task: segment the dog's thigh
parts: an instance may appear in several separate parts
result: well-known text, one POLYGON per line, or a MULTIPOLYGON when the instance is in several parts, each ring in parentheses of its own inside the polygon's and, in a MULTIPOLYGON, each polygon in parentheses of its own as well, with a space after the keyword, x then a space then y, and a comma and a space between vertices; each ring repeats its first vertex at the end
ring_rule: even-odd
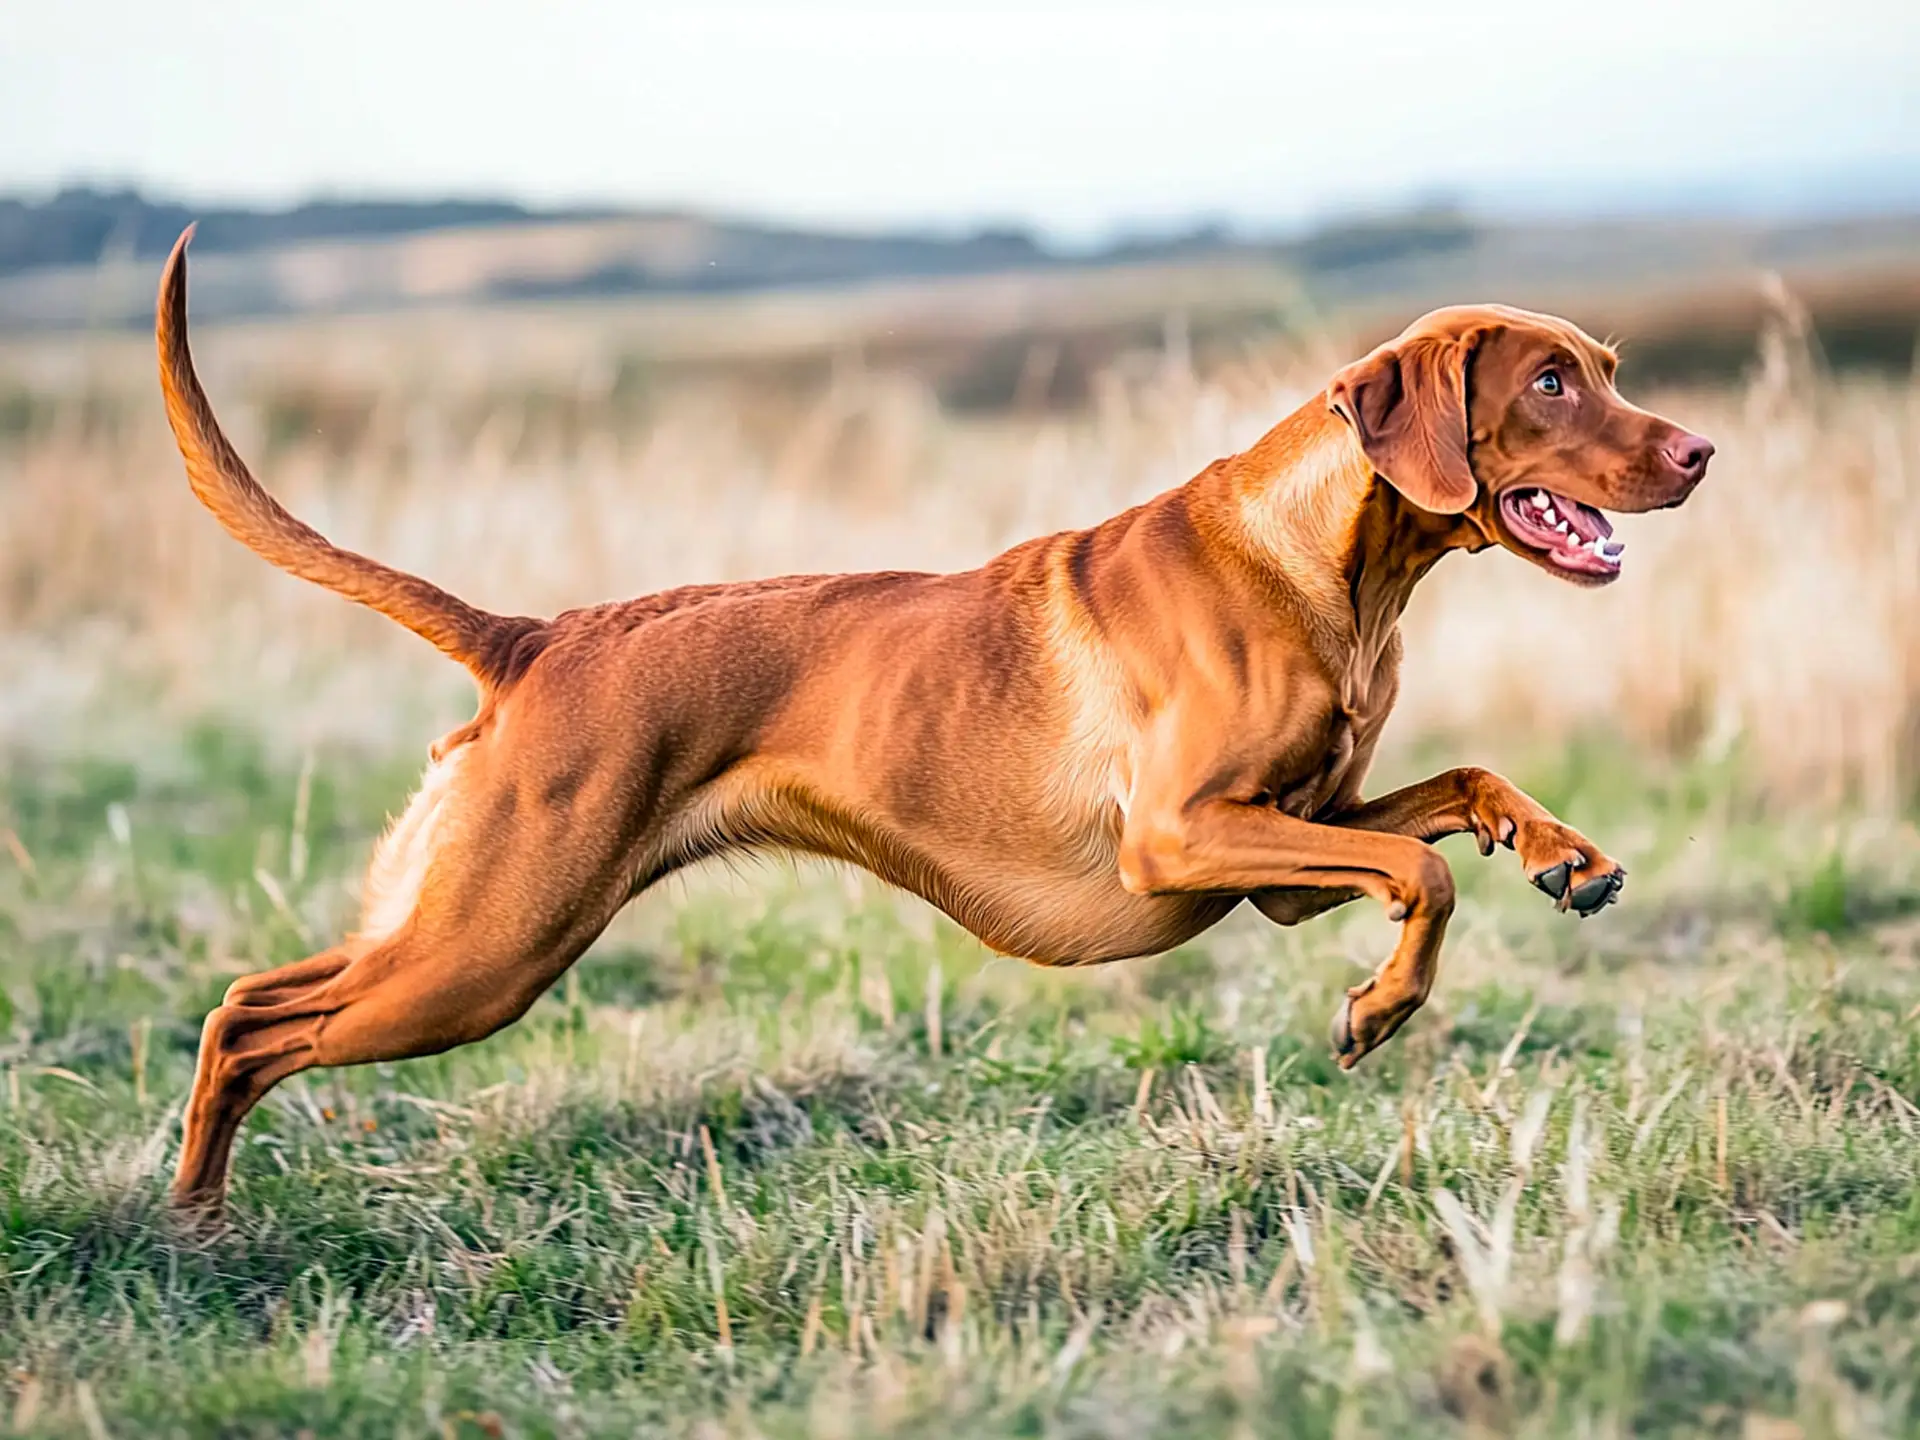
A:
POLYGON ((1249 897, 1257 909, 1274 923, 1285 926, 1294 925, 1360 898, 1363 892, 1355 888, 1280 887, 1256 892, 1249 897))

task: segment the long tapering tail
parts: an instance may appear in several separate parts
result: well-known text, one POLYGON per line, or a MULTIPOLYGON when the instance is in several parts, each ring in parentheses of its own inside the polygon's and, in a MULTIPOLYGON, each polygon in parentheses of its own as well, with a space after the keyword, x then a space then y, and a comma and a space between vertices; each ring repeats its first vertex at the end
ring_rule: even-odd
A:
POLYGON ((177 240, 161 278, 156 315, 156 345, 167 414, 195 494, 230 534, 277 567, 368 606, 407 627, 468 668, 485 687, 501 684, 514 672, 520 640, 543 626, 537 619, 494 615, 476 608, 423 579, 335 545, 284 509, 258 484, 221 429, 195 371, 188 344, 186 251, 195 229, 190 225, 177 240))

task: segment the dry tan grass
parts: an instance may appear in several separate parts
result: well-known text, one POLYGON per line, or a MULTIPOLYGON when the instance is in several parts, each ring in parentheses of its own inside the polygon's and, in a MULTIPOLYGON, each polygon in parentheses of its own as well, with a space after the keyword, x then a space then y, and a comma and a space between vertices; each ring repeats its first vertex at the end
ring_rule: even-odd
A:
MULTIPOLYGON (((418 570, 487 607, 534 613, 679 583, 805 569, 966 566, 1027 535, 1100 519, 1242 446, 1313 391, 1343 344, 1246 346, 1242 360, 1195 373, 1181 326, 1095 375, 1086 406, 1048 409, 1045 347, 1028 356, 1010 411, 956 416, 912 369, 864 365, 837 311, 806 305, 679 307, 651 328, 528 312, 208 330, 198 338, 209 385, 247 454, 292 508, 342 542, 418 570), (646 349, 671 330, 682 350, 735 351, 728 362, 655 374, 646 349), (739 359, 756 334, 783 365, 757 369, 739 359)), ((1771 791, 1790 800, 1896 802, 1910 795, 1920 758, 1913 697, 1920 692, 1920 387, 1825 377, 1798 338, 1798 316, 1785 296, 1753 377, 1744 387, 1644 397, 1717 440, 1714 476, 1683 512, 1626 519, 1628 575, 1607 593, 1576 592, 1503 555, 1450 561, 1417 597, 1408 621, 1410 666, 1394 743, 1442 732, 1550 742, 1597 729, 1678 754, 1744 748, 1771 791)), ((0 391, 14 428, 0 446, 0 739, 31 746, 139 732, 160 717, 231 711, 286 725, 290 739, 415 740, 459 707, 461 680, 393 627, 273 573, 222 535, 188 496, 161 419, 143 342, 99 337, 0 348, 0 391)))

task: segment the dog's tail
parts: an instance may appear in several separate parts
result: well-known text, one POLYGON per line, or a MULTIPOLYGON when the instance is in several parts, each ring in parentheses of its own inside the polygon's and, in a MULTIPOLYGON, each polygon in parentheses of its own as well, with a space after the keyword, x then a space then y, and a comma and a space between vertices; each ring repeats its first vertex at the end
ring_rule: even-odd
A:
POLYGON ((231 535, 279 568, 359 602, 406 626, 467 667, 486 688, 505 682, 528 656, 519 641, 543 627, 537 619, 494 615, 472 606, 423 579, 336 546, 283 508, 258 484, 221 429, 195 372, 188 344, 186 251, 195 229, 190 225, 178 239, 164 269, 157 302, 156 333, 160 377, 168 417, 195 494, 231 535))

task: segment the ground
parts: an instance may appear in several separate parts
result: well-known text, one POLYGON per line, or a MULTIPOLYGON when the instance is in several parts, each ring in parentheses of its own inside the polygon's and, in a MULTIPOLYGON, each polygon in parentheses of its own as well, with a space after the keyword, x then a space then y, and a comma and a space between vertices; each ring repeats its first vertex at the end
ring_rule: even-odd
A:
POLYGON ((1897 822, 1787 823, 1741 803, 1737 754, 1713 768, 1629 764, 1607 744, 1566 747, 1515 776, 1631 868, 1623 905, 1578 923, 1527 886, 1512 855, 1446 844, 1463 893, 1439 990, 1399 1039, 1349 1076, 1331 1064, 1324 1033, 1339 992, 1386 950, 1388 926, 1361 905, 1289 931, 1245 915, 1176 954, 1090 972, 1046 972, 987 957, 948 924, 866 880, 776 865, 674 885, 648 898, 521 1023, 484 1044, 423 1061, 298 1077, 257 1111, 239 1151, 228 1229, 206 1237, 174 1226, 162 1203, 201 1017, 233 976, 316 949, 352 918, 352 886, 385 813, 401 803, 413 762, 332 749, 283 765, 234 731, 205 728, 127 762, 15 759, 0 779, 0 1364, 15 1432, 52 1435, 1172 1434, 1920 1434, 1920 930, 1910 920, 1920 836, 1897 822))

